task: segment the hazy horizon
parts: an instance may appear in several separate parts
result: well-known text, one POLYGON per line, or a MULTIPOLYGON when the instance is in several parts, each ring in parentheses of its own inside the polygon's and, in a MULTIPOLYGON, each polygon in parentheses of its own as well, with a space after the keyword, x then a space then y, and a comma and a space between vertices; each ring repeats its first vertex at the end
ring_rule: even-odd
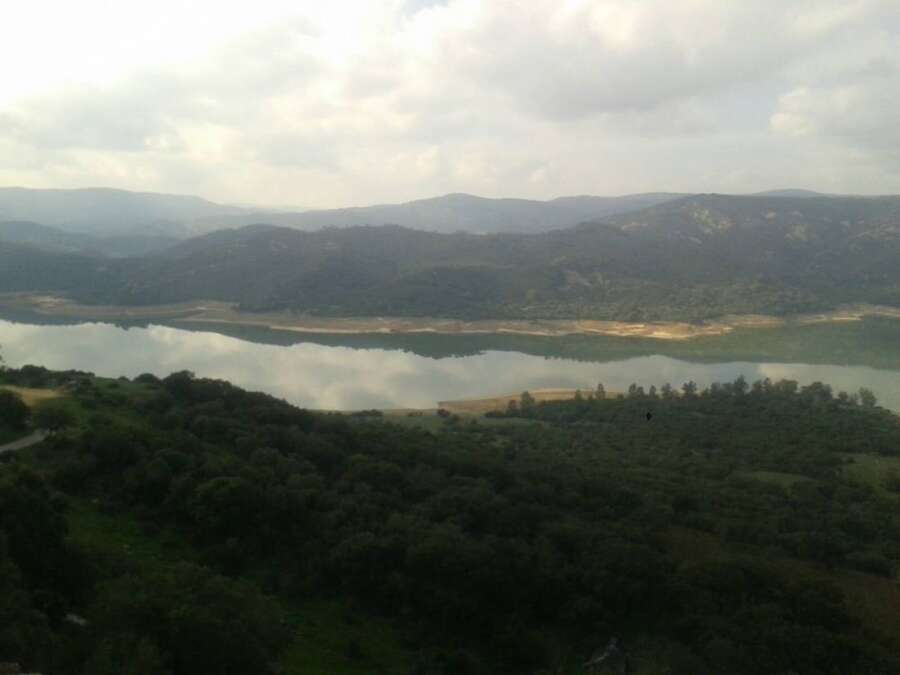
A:
MULTIPOLYGON (((537 198, 506 194, 494 195, 460 192, 452 192, 415 197, 403 202, 351 203, 324 207, 231 201, 214 199, 207 195, 182 192, 166 192, 142 190, 133 190, 105 185, 90 185, 76 188, 62 187, 41 187, 21 185, 0 185, 0 190, 8 189, 77 191, 108 190, 175 197, 195 197, 225 206, 265 210, 284 213, 339 209, 346 209, 398 205, 413 202, 440 199, 457 195, 490 200, 521 200, 545 202, 551 202, 555 200, 586 197, 617 198, 646 194, 665 193, 661 190, 653 190, 642 193, 602 194, 564 194, 554 195, 544 198, 537 198)), ((738 193, 732 192, 716 192, 708 190, 691 190, 672 194, 681 194, 685 196, 718 194, 732 196, 756 196, 767 193, 788 192, 820 192, 807 188, 785 187, 775 187, 755 192, 738 193)), ((819 193, 825 197, 891 197, 899 195, 874 192, 872 193, 819 193)))
POLYGON ((545 200, 568 195, 619 195, 659 191, 744 194, 792 186, 834 194, 900 194, 900 141, 895 122, 898 111, 900 5, 884 0, 732 3, 601 0, 507 3, 472 0, 389 0, 316 3, 264 0, 252 5, 167 0, 151 5, 117 5, 91 0, 75 5, 39 0, 9 9, 0 36, 0 184, 47 188, 101 187, 201 196, 222 203, 297 205, 305 209, 396 203, 452 193, 545 200))

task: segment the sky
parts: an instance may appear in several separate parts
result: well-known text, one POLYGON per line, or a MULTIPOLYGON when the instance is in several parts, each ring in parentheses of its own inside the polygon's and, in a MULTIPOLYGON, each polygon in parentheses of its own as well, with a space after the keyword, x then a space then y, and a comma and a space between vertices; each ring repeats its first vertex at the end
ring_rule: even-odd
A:
POLYGON ((744 192, 790 187, 859 194, 900 193, 900 1, 888 0, 322 0, 154 0, 31 0, 5 5, 0 30, 0 185, 66 188, 101 186, 200 195, 220 202, 312 207, 332 207, 401 201, 455 192, 543 199, 576 194, 613 195, 647 191, 744 192))

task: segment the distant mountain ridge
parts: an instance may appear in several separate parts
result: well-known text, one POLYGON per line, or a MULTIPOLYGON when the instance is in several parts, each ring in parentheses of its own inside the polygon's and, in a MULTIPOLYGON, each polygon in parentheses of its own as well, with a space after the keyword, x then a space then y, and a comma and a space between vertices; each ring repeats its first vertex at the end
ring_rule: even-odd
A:
MULTIPOLYGON (((0 253, 27 258, 28 265, 16 264, 0 275, 0 290, 36 290, 68 293, 82 301, 129 305, 201 300, 231 301, 248 311, 285 309, 331 316, 441 316, 465 318, 585 318, 641 321, 661 319, 697 320, 732 313, 786 314, 824 311, 849 302, 900 306, 900 197, 851 197, 796 195, 745 196, 702 194, 675 198, 654 195, 646 208, 582 219, 579 225, 534 233, 429 232, 400 225, 334 226, 308 231, 264 224, 216 231, 125 261, 98 257, 104 244, 85 246, 87 240, 20 223, 0 227, 0 253)), ((450 209, 456 214, 496 209, 496 222, 516 222, 525 228, 531 221, 510 216, 517 210, 533 215, 536 207, 574 219, 604 203, 603 198, 565 198, 548 202, 480 199, 463 194, 400 205, 400 211, 354 211, 390 215, 450 209)))
POLYGON ((810 190, 793 188, 791 189, 778 189, 754 193, 750 196, 771 197, 788 197, 792 198, 805 197, 818 197, 837 196, 810 190))
MULTIPOLYGON (((157 254, 92 266, 96 274, 81 275, 86 281, 56 288, 83 301, 135 305, 201 300, 231 301, 248 311, 286 309, 328 316, 441 316, 465 318, 581 318, 628 320, 696 320, 730 314, 785 314, 823 311, 849 302, 900 306, 900 197, 869 198, 696 195, 566 228, 535 234, 441 234, 394 226, 366 226, 303 231, 266 224, 219 231, 182 242, 157 254)), ((83 256, 71 263, 77 268, 86 267, 83 256)), ((27 288, 27 280, 18 279, 16 288, 27 288)))
POLYGON ((106 188, 66 189, 33 189, 17 187, 2 187, 0 191, 0 221, 30 221, 72 232, 97 236, 116 235, 144 235, 177 237, 182 238, 194 234, 189 224, 197 219, 242 214, 250 211, 239 207, 217 204, 196 196, 133 192, 106 188))
POLYGON ((636 210, 684 196, 672 193, 652 193, 610 197, 582 196, 563 197, 547 201, 481 197, 465 194, 453 194, 403 203, 295 212, 254 207, 222 205, 194 196, 133 192, 103 188, 67 190, 48 190, 12 187, 0 189, 0 221, 33 222, 74 233, 96 236, 127 235, 160 236, 182 239, 216 230, 258 224, 274 225, 306 230, 365 225, 397 225, 425 231, 491 233, 497 232, 530 233, 572 226, 586 220, 636 210))
MULTIPOLYGON (((680 200, 691 195, 677 193, 657 192, 608 197, 587 195, 561 197, 545 201, 513 198, 489 198, 457 193, 400 203, 318 210, 288 211, 258 207, 219 204, 199 197, 96 188, 69 190, 39 190, 23 188, 0 188, 0 222, 33 222, 71 233, 103 237, 141 237, 183 239, 223 229, 263 224, 311 231, 336 227, 395 225, 430 232, 452 233, 456 232, 530 234, 572 227, 580 223, 613 217, 680 200)), ((750 196, 795 199, 844 198, 800 189, 780 189, 750 196)), ((156 248, 151 244, 147 247, 137 246, 132 251, 139 254, 156 248)))
POLYGON ((314 230, 330 227, 347 227, 369 225, 393 225, 433 232, 451 233, 459 231, 475 233, 535 233, 573 226, 586 220, 638 210, 685 196, 673 193, 651 193, 610 197, 582 196, 562 197, 547 201, 507 198, 488 198, 459 193, 401 203, 323 210, 314 210, 295 213, 244 214, 204 220, 202 224, 237 227, 254 224, 267 224, 305 230, 314 230))

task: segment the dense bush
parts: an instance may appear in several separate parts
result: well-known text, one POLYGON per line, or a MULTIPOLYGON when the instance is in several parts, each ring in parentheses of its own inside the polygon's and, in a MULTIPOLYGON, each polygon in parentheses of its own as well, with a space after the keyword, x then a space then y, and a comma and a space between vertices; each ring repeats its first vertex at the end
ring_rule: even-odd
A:
POLYGON ((30 416, 30 410, 18 394, 8 390, 0 389, 0 429, 19 430, 24 429, 30 416))

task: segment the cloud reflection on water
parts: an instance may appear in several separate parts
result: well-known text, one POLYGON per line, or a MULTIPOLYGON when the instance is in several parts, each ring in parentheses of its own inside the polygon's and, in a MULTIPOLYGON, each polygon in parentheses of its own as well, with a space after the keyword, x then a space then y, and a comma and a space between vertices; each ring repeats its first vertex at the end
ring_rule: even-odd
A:
POLYGON ((806 383, 818 380, 831 384, 835 389, 853 391, 864 385, 874 390, 883 405, 900 410, 900 372, 857 366, 816 365, 777 363, 692 363, 658 355, 595 363, 490 350, 479 355, 434 359, 399 350, 353 348, 305 343, 283 346, 252 343, 210 332, 194 332, 159 326, 127 329, 95 322, 71 326, 40 326, 0 321, 0 351, 10 366, 34 363, 53 369, 78 368, 106 376, 135 376, 146 371, 162 376, 178 370, 191 370, 201 376, 225 379, 246 388, 265 391, 307 408, 352 409, 375 407, 427 407, 439 400, 487 396, 530 389, 561 387, 592 387, 602 381, 608 390, 625 390, 632 381, 646 386, 668 382, 677 386, 691 378, 703 387, 713 381, 727 381, 742 374, 749 380, 790 378, 806 383))

